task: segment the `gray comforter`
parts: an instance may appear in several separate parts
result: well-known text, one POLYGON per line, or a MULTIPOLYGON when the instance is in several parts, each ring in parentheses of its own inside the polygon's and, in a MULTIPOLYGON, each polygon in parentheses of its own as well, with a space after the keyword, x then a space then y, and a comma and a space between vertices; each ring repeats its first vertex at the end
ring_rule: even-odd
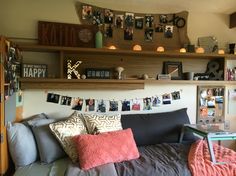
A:
POLYGON ((139 147, 140 155, 141 155, 139 159, 123 162, 113 164, 109 164, 94 168, 87 171, 86 172, 79 169, 78 164, 69 164, 65 174, 67 176, 191 176, 190 172, 187 165, 187 159, 190 146, 189 144, 169 144, 165 143, 163 144, 159 144, 151 146, 139 147))

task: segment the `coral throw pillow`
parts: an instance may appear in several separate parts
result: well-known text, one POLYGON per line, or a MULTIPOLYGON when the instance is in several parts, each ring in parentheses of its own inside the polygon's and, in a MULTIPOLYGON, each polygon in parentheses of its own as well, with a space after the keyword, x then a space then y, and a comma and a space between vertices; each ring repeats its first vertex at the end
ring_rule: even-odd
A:
POLYGON ((138 158, 139 157, 139 153, 135 142, 133 136, 132 130, 129 127, 129 129, 110 132, 101 133, 97 135, 89 135, 91 134, 81 135, 75 136, 75 140, 76 142, 79 159, 80 166, 83 170, 87 170, 94 167, 105 164, 115 162, 119 162, 138 158))

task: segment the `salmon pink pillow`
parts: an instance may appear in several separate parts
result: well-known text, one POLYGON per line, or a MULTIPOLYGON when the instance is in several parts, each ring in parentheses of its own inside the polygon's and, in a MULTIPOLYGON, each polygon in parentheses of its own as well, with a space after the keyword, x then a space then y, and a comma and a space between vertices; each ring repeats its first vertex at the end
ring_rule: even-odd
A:
POLYGON ((134 159, 135 159, 139 157, 139 153, 135 142, 133 136, 132 130, 129 127, 129 129, 110 132, 101 133, 97 135, 92 135, 88 134, 75 136, 75 142, 76 142, 79 159, 80 166, 83 170, 87 170, 94 167, 105 164, 109 163, 118 162, 134 159))

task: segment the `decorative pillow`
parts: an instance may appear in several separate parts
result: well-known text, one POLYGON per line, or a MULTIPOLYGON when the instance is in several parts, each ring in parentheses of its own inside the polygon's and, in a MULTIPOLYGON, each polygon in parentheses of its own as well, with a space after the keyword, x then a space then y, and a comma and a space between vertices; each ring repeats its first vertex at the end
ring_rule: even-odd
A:
POLYGON ((38 149, 41 162, 48 163, 50 163, 56 160, 65 156, 66 155, 60 144, 56 139, 51 132, 50 127, 49 129, 49 124, 55 122, 55 119, 41 119, 38 123, 34 123, 34 126, 32 126, 32 130, 36 140, 37 146, 38 149))
MULTIPOLYGON (((139 146, 151 145, 165 142, 168 143, 173 143, 178 142, 181 131, 182 125, 185 124, 189 124, 189 118, 187 114, 187 108, 177 110, 168 112, 157 113, 143 114, 134 114, 122 115, 121 120, 121 124, 122 122, 123 129, 130 128, 132 129, 136 143, 139 146)), ((185 133, 188 134, 184 136, 184 140, 191 140, 191 141, 195 140, 194 136, 191 132, 189 133, 185 133)))
POLYGON ((121 130, 110 132, 103 133, 96 135, 89 135, 91 134, 83 135, 79 135, 75 137, 75 141, 77 145, 77 149, 79 157, 79 163, 81 168, 85 170, 101 165, 114 162, 119 162, 138 158, 139 157, 139 153, 133 137, 133 134, 131 129, 127 129, 125 130, 121 130))
POLYGON ((41 121, 43 119, 48 119, 49 117, 44 113, 39 113, 41 114, 37 114, 28 118, 23 120, 22 123, 27 126, 33 126, 41 122, 38 121, 41 121))
POLYGON ((26 126, 22 123, 8 123, 7 130, 8 142, 10 154, 14 163, 16 168, 28 165, 36 161, 37 159, 37 149, 34 137, 30 128, 26 126))
POLYGON ((110 115, 104 114, 83 114, 83 116, 84 118, 90 134, 106 132, 118 130, 122 130, 121 119, 121 115, 119 114, 108 114, 110 115))
POLYGON ((65 151, 74 163, 75 162, 77 161, 77 156, 76 147, 74 142, 73 137, 80 134, 87 134, 87 131, 85 126, 82 120, 82 115, 75 112, 69 117, 69 119, 50 124, 49 126, 53 134, 55 135, 59 142, 62 146, 65 151))

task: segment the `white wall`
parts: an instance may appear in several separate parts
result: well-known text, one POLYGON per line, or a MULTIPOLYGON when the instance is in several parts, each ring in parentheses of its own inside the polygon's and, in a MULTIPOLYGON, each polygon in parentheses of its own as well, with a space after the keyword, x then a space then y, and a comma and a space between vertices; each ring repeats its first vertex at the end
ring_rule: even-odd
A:
POLYGON ((55 117, 65 117, 72 113, 71 107, 58 104, 50 103, 46 102, 47 93, 57 93, 61 95, 68 96, 86 98, 84 99, 92 98, 96 99, 113 100, 127 100, 139 98, 143 98, 158 95, 158 96, 176 91, 181 91, 181 100, 173 100, 171 105, 162 105, 159 107, 155 108, 151 111, 141 111, 121 112, 124 113, 137 113, 158 112, 169 111, 187 107, 188 109, 188 114, 191 118, 191 122, 194 123, 196 120, 196 99, 195 101, 196 87, 194 86, 188 86, 164 85, 157 86, 153 84, 146 85, 144 90, 125 90, 121 91, 107 90, 85 91, 85 90, 64 91, 46 90, 48 91, 40 90, 32 90, 24 92, 24 102, 23 100, 24 111, 23 116, 28 117, 36 113, 47 112, 50 116, 55 117))

